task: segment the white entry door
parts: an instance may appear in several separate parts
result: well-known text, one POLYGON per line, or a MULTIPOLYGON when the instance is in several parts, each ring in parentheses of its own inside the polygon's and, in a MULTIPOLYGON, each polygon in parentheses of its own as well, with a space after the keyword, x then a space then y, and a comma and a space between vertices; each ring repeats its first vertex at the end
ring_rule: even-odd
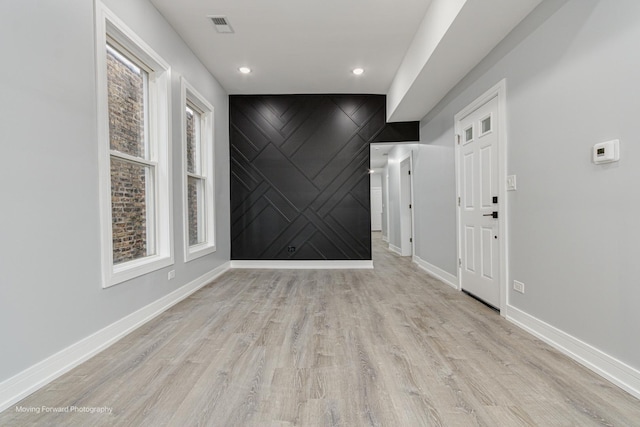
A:
POLYGON ((461 248, 460 277, 462 289, 500 310, 500 264, 498 226, 497 216, 500 215, 498 195, 498 116, 497 111, 498 103, 497 97, 492 99, 459 121, 459 134, 460 225, 460 238, 461 248))

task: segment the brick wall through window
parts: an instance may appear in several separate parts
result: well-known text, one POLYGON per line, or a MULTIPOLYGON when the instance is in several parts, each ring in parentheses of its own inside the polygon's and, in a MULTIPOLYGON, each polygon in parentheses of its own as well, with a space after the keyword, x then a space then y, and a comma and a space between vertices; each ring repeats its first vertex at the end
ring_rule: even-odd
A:
MULTIPOLYGON (((150 167, 111 156, 111 195, 112 219, 113 263, 116 264, 137 259, 149 255, 147 245, 147 188, 152 182, 149 176, 152 172, 150 167)), ((143 159, 148 155, 145 140, 145 92, 144 71, 132 64, 112 50, 107 49, 108 106, 110 149, 143 159)))

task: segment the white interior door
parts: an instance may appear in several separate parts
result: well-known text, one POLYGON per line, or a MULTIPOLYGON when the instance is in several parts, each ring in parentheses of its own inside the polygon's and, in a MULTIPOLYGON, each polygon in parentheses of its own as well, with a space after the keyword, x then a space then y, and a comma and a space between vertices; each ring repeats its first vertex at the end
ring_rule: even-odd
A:
POLYGON ((382 187, 371 187, 371 231, 382 231, 382 212, 383 208, 382 203, 382 187))
POLYGON ((460 276, 461 288, 500 310, 500 264, 498 226, 498 219, 494 215, 501 215, 498 206, 498 153, 497 98, 493 98, 460 121, 458 128, 460 132, 459 138, 460 202, 460 232, 461 254, 460 276))
POLYGON ((400 212, 401 234, 401 256, 410 256, 413 254, 412 245, 412 230, 413 226, 412 221, 412 205, 411 170, 411 162, 410 157, 408 157, 400 163, 400 212))

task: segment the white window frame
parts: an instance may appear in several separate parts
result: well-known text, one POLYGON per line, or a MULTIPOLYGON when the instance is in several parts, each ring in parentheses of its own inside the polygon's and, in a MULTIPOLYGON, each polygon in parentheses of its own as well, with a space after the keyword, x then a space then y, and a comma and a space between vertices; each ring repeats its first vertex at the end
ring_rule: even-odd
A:
MULTIPOLYGON (((102 257, 102 287, 106 288, 174 264, 173 243, 173 222, 171 205, 172 195, 170 182, 171 170, 171 154, 169 148, 169 137, 171 133, 170 113, 171 73, 170 66, 148 45, 100 1, 95 2, 96 19, 96 53, 99 172, 100 185, 99 189, 102 257), (108 106, 106 46, 108 40, 113 41, 144 66, 149 73, 148 80, 148 105, 149 153, 148 164, 153 165, 155 186, 148 200, 155 216, 153 227, 153 236, 148 236, 148 244, 154 245, 152 255, 114 265, 113 258, 111 192, 111 178, 110 163, 113 152, 110 148, 108 106)), ((126 154, 119 153, 113 156, 126 159, 126 154)), ((129 160, 142 164, 136 157, 129 160)))
POLYGON ((181 81, 181 112, 182 134, 183 180, 184 255, 186 262, 196 259, 216 251, 215 207, 214 150, 214 107, 183 77, 181 81), (204 222, 203 226, 205 238, 203 242, 193 245, 189 244, 188 180, 188 179, 191 175, 204 180, 204 222), (200 116, 200 127, 199 131, 201 172, 197 176, 188 172, 186 110, 189 104, 196 108, 200 116))

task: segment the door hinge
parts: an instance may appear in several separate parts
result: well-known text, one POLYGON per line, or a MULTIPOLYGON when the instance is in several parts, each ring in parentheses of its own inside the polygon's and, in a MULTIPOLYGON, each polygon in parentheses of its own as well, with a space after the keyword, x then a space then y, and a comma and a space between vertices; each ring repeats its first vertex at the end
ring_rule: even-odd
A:
POLYGON ((461 205, 461 199, 462 198, 458 197, 457 200, 458 207, 462 206, 461 205))
POLYGON ((460 262, 458 263, 460 268, 462 265, 461 259, 460 257, 458 261, 460 262))
POLYGON ((409 203, 409 209, 413 208, 412 207, 411 203, 410 205, 409 203))
POLYGON ((411 175, 411 171, 409 169, 408 171, 408 175, 411 175))
POLYGON ((413 241, 413 239, 411 237, 410 240, 411 244, 413 241))
POLYGON ((461 140, 461 135, 459 134, 456 135, 457 140, 457 144, 459 145, 461 140))

